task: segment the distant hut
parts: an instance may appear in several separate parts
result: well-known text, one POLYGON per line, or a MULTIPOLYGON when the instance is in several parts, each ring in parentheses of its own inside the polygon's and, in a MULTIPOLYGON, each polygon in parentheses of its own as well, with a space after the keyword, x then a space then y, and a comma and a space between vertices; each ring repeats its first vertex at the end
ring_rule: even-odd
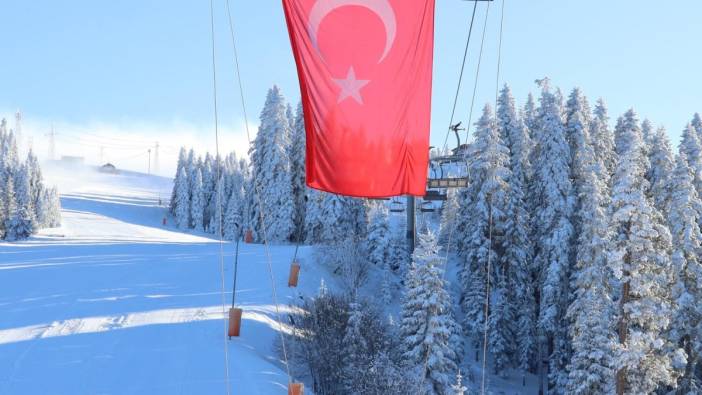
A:
POLYGON ((118 172, 116 168, 113 164, 109 163, 106 163, 99 168, 99 171, 103 173, 113 174, 117 174, 118 172))

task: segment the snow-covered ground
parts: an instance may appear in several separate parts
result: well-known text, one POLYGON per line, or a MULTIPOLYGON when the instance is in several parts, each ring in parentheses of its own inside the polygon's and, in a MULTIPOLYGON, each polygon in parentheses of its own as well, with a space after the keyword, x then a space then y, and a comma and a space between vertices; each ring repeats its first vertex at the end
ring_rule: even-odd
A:
MULTIPOLYGON (((132 173, 112 175, 86 170, 61 171, 46 169, 48 183, 58 183, 62 196, 62 228, 42 230, 40 234, 24 242, 0 244, 0 394, 226 394, 224 346, 228 348, 232 394, 286 394, 287 374, 272 345, 278 329, 264 249, 261 245, 241 245, 237 297, 245 312, 241 337, 225 342, 218 241, 209 236, 181 232, 174 228, 170 217, 166 226, 161 225, 167 210, 158 203, 169 198, 171 179, 132 173)), ((288 304, 301 293, 314 293, 327 272, 313 263, 308 247, 301 248, 303 270, 298 289, 287 288, 288 267, 294 251, 293 246, 272 246, 271 253, 281 313, 285 314, 288 304)), ((234 244, 224 243, 226 304, 231 302, 234 244)))

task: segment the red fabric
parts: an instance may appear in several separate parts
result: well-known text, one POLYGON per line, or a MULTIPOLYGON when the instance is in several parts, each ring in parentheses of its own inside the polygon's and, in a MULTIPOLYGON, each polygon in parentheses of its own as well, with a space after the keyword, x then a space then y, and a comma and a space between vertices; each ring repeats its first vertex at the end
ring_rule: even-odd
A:
POLYGON ((434 0, 282 0, 300 83, 307 138, 306 174, 309 187, 340 194, 363 197, 384 197, 405 194, 420 196, 425 194, 428 161, 434 24, 434 0))

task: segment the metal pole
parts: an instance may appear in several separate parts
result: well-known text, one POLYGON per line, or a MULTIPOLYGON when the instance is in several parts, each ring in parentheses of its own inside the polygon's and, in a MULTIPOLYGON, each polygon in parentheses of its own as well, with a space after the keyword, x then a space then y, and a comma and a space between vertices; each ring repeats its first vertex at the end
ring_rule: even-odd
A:
POLYGON ((406 210, 407 214, 407 232, 406 234, 409 252, 413 252, 415 247, 416 226, 415 209, 415 197, 411 195, 408 195, 407 198, 406 210))
POLYGON ((146 174, 150 174, 151 172, 151 149, 148 149, 148 173, 146 174))

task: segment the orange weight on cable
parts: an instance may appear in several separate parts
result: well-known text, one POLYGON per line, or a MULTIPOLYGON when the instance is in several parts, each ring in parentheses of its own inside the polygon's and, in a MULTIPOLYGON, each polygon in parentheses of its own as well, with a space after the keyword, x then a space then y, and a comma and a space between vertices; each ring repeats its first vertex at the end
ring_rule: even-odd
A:
POLYGON ((300 383, 289 383, 288 388, 288 395, 303 395, 304 393, 304 384, 300 383))
POLYGON ((229 327, 228 334, 229 338, 234 337, 240 337, 241 321, 243 312, 241 308, 231 308, 229 311, 229 327))
POLYGON ((290 267, 288 286, 291 287, 297 287, 298 283, 298 279, 300 270, 300 265, 297 261, 293 261, 293 262, 290 267))

